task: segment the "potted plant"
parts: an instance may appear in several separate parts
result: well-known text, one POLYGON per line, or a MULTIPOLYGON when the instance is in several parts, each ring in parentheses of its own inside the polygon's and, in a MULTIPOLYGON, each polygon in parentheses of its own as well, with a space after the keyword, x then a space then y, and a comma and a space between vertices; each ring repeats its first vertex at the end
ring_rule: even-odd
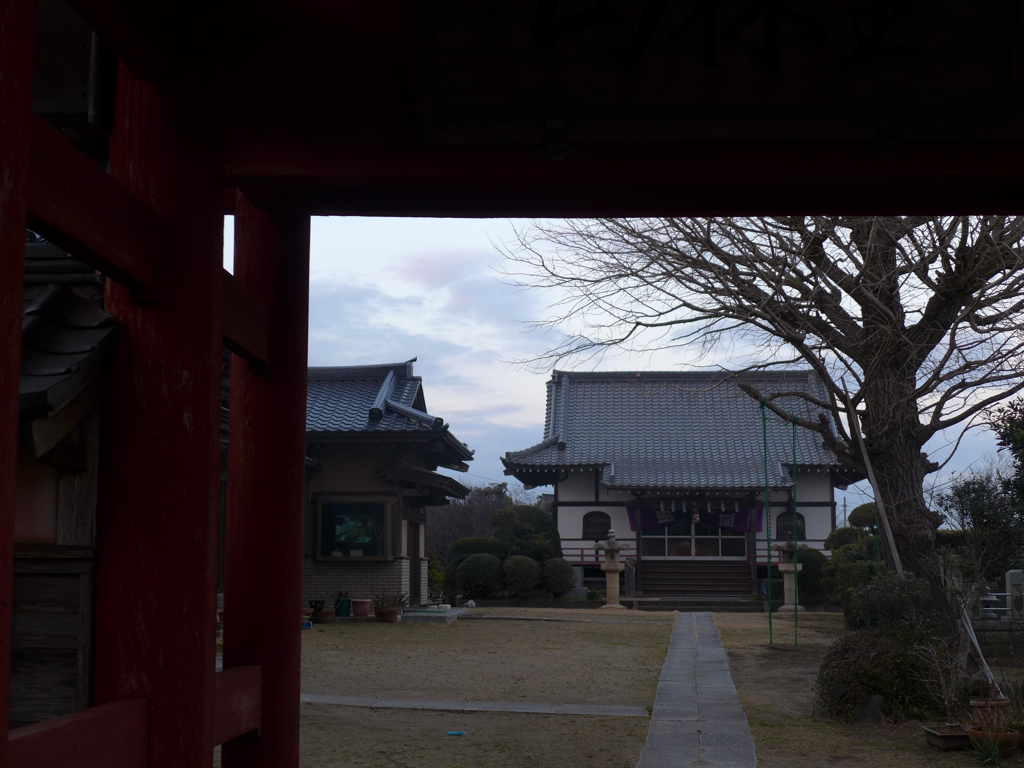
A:
POLYGON ((983 755, 1005 756, 1014 750, 1019 742, 1019 731, 1010 728, 1008 720, 1010 703, 1008 699, 1000 698, 989 698, 985 699, 975 699, 970 702, 973 712, 974 724, 968 730, 971 742, 976 751, 983 755))
POLYGON ((335 608, 334 613, 334 617, 349 617, 352 603, 349 591, 339 590, 336 595, 334 604, 335 608))
POLYGON ((322 599, 320 600, 310 600, 309 605, 313 612, 313 618, 314 622, 320 624, 332 623, 334 618, 334 610, 325 610, 326 600, 322 599))
POLYGON ((947 723, 940 725, 922 725, 922 729, 925 735, 926 742, 944 751, 964 750, 971 746, 970 736, 965 726, 953 723, 947 723))
POLYGON ((386 593, 375 597, 373 601, 374 613, 380 621, 387 623, 393 623, 397 622, 402 610, 408 603, 408 599, 406 593, 386 593))

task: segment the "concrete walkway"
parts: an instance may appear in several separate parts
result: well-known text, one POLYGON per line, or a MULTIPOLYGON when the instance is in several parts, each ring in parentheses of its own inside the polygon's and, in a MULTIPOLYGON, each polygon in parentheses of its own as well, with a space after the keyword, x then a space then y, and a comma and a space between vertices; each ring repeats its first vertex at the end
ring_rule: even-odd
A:
POLYGON ((637 768, 660 768, 708 765, 756 768, 756 756, 746 717, 741 707, 730 673, 725 652, 710 613, 679 613, 660 677, 646 743, 637 768))
POLYGON ((444 710, 459 712, 506 712, 552 714, 647 717, 648 712, 646 707, 578 704, 552 704, 521 702, 485 702, 418 699, 383 699, 302 693, 299 701, 313 703, 324 703, 355 707, 444 710))

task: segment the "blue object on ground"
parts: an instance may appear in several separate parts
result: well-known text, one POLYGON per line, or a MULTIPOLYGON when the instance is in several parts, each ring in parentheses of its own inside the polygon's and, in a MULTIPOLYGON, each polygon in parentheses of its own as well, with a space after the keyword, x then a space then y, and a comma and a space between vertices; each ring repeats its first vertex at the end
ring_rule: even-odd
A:
POLYGON ((449 731, 448 730, 447 735, 458 736, 464 735, 466 733, 463 731, 449 731))

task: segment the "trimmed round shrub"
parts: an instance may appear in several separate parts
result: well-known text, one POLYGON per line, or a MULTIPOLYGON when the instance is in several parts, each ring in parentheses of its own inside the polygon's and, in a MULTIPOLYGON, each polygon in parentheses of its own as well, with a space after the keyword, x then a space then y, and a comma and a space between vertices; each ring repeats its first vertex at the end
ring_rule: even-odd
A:
POLYGON ((517 554, 531 558, 539 564, 544 562, 556 556, 556 552, 549 542, 542 538, 538 537, 520 541, 517 548, 517 554))
POLYGON ((925 633, 932 622, 927 608, 932 600, 928 583, 923 579, 909 573, 901 576, 893 572, 886 572, 863 587, 850 593, 845 610, 846 624, 850 629, 875 628, 887 629, 901 633, 925 633))
POLYGON ((850 513, 847 519, 848 526, 862 529, 874 532, 878 518, 878 512, 876 502, 868 502, 854 508, 850 513))
POLYGON ((456 569, 456 584, 458 592, 469 598, 485 598, 501 589, 502 577, 502 565, 500 560, 493 554, 480 553, 467 556, 456 569))
POLYGON ((855 711, 870 695, 883 696, 882 712, 889 718, 897 721, 909 718, 923 718, 934 712, 937 707, 919 681, 923 671, 920 655, 915 653, 913 643, 876 631, 857 631, 839 638, 830 646, 824 657, 815 686, 814 714, 850 722, 855 711))
POLYGON ((842 605, 845 614, 847 613, 850 596, 856 591, 866 586, 876 575, 876 564, 874 547, 875 537, 868 537, 833 550, 831 560, 824 566, 822 583, 830 599, 842 605))
POLYGON ((497 555, 501 555, 503 548, 503 544, 493 537, 468 537, 453 541, 450 547, 450 552, 453 557, 483 553, 497 555))
POLYGON ((529 557, 518 555, 509 558, 505 561, 502 567, 505 577, 505 585, 508 592, 516 597, 526 597, 534 591, 540 582, 541 570, 536 561, 529 557))
POLYGON ((557 598, 569 592, 575 586, 575 574, 572 566, 565 558, 558 557, 545 560, 542 570, 542 583, 545 589, 550 592, 557 598))
POLYGON ((822 552, 816 549, 801 550, 797 555, 799 564, 802 566, 797 578, 800 599, 819 597, 823 593, 822 580, 822 572, 829 559, 822 552))
POLYGON ((869 536, 867 532, 861 528, 849 526, 838 528, 831 532, 826 539, 824 543, 824 549, 832 551, 861 540, 869 536))

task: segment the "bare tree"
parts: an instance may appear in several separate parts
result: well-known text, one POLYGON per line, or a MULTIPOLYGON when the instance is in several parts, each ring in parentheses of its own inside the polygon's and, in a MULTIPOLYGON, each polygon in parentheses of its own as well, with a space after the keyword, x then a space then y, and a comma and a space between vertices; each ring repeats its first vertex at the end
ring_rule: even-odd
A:
MULTIPOLYGON (((519 241, 504 254, 511 261, 505 272, 517 285, 555 290, 554 316, 536 325, 583 328, 534 363, 546 366, 566 358, 585 358, 609 347, 643 348, 684 346, 703 355, 732 343, 744 368, 807 365, 819 374, 830 395, 812 403, 821 410, 818 422, 799 421, 800 426, 815 431, 843 463, 864 474, 865 458, 847 412, 855 408, 881 498, 891 515, 896 546, 907 568, 935 580, 932 557, 938 517, 924 502, 923 480, 938 467, 921 449, 934 434, 951 427, 967 428, 979 413, 1024 387, 1024 259, 1021 254, 1024 217, 979 217, 831 217, 598 219, 536 225, 519 233, 519 241)), ((800 393, 786 392, 767 396, 768 406, 785 419, 793 416, 771 400, 800 393)), ((761 399, 762 394, 747 387, 750 396, 761 399)))

